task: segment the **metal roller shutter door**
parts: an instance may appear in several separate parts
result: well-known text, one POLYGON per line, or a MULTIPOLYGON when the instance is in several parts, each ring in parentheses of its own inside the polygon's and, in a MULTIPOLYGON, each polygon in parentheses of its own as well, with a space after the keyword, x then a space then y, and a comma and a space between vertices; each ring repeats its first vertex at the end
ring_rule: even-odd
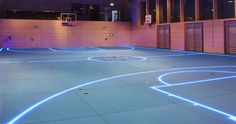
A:
POLYGON ((227 21, 225 24, 225 39, 226 53, 229 54, 236 54, 236 21, 227 21))
POLYGON ((157 29, 158 29, 158 33, 157 36, 158 34, 158 38, 157 47, 159 48, 166 49, 170 49, 171 44, 170 39, 170 25, 159 25, 157 29))
POLYGON ((190 51, 199 52, 203 52, 203 24, 201 23, 187 23, 185 26, 185 50, 190 51))

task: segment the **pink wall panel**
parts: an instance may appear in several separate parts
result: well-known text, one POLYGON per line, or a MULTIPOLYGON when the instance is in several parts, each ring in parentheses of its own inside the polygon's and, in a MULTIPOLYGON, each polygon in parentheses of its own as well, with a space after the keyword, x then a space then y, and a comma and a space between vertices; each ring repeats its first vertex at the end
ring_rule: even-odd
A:
POLYGON ((171 48, 175 50, 183 50, 185 49, 184 45, 185 47, 185 28, 184 23, 172 23, 171 26, 171 48))
POLYGON ((157 26, 155 25, 150 25, 152 26, 146 25, 142 25, 144 26, 136 26, 132 27, 132 42, 133 46, 138 46, 151 47, 156 48, 157 44, 157 26))
MULTIPOLYGON (((100 22, 80 21, 76 22, 76 26, 72 27, 66 27, 62 26, 60 21, 38 20, 0 20, 0 46, 5 47, 65 47, 88 46, 124 46, 128 45, 148 47, 152 47, 156 48, 157 44, 157 25, 141 25, 137 24, 131 26, 131 24, 127 22, 121 22, 117 23, 109 22, 100 22), (113 37, 109 36, 112 32, 113 37)), ((204 29, 204 52, 215 53, 224 53, 224 20, 210 20, 208 21, 202 21, 204 29)), ((171 48, 178 50, 184 50, 185 34, 185 23, 171 23, 171 48)))
POLYGON ((61 21, 43 20, 0 20, 0 28, 1 26, 0 35, 0 40, 1 46, 6 47, 66 47, 85 46, 83 45, 90 46, 118 46, 131 45, 131 28, 130 23, 126 22, 113 23, 111 22, 102 22, 80 21, 76 22, 75 26, 71 27, 65 27, 61 25, 61 21), (113 37, 110 36, 111 32, 113 35, 113 37))
POLYGON ((215 53, 224 53, 224 21, 226 20, 210 20, 208 21, 204 21, 204 52, 215 53))

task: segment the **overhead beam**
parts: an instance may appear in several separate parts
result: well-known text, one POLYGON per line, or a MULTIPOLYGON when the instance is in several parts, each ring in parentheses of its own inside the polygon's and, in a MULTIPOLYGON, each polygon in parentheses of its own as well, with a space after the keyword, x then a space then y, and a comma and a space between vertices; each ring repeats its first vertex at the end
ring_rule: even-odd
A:
POLYGON ((171 0, 167 0, 167 23, 171 23, 171 0))
POLYGON ((156 0, 156 23, 159 24, 160 24, 160 0, 156 0))
POLYGON ((213 19, 218 19, 218 0, 213 0, 213 19))
POLYGON ((183 14, 185 14, 184 11, 184 0, 180 0, 180 22, 184 22, 185 15, 183 14))
POLYGON ((200 0, 195 0, 195 20, 198 21, 200 20, 200 0))

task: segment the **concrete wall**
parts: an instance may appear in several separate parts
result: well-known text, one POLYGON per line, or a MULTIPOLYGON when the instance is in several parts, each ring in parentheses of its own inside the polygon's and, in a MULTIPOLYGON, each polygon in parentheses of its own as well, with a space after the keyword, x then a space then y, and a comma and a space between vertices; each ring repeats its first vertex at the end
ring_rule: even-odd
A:
POLYGON ((109 22, 79 21, 75 23, 75 26, 69 27, 62 26, 61 21, 41 20, 6 20, 2 19, 4 20, 0 20, 0 46, 5 47, 65 47, 88 46, 118 46, 131 45, 131 28, 130 23, 126 22, 119 22, 115 23, 109 22), (111 33, 115 35, 112 38, 110 35, 111 33))

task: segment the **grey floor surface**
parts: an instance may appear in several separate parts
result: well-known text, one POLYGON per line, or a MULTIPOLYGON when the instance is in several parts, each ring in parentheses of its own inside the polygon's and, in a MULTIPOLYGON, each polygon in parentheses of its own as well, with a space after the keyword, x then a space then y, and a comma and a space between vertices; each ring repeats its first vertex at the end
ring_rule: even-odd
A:
POLYGON ((47 48, 33 49, 7 48, 1 49, 0 56, 0 123, 17 124, 232 124, 236 122, 236 56, 211 54, 164 50, 160 49, 151 49, 139 47, 83 47, 79 48, 47 48))

